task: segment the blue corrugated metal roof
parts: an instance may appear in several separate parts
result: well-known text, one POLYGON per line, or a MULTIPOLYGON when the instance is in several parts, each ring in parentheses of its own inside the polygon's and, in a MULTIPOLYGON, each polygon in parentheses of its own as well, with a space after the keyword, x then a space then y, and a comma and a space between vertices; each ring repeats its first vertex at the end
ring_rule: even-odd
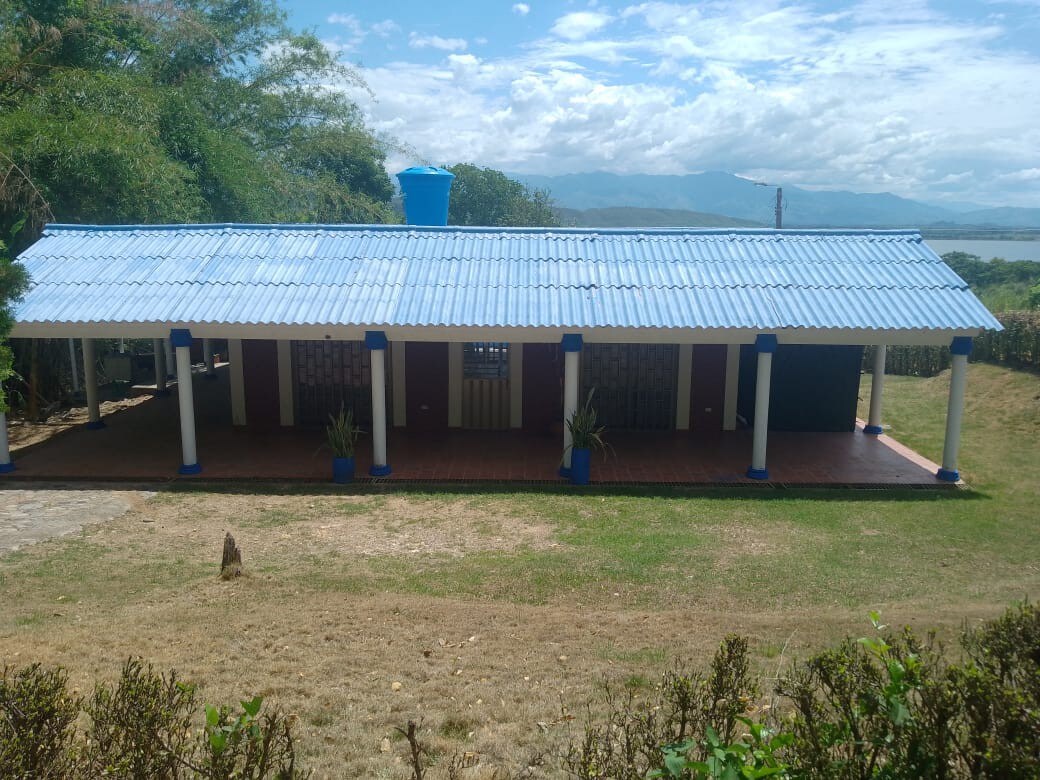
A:
POLYGON ((15 313, 19 323, 187 323, 391 326, 698 328, 912 330, 969 330, 1001 327, 956 274, 912 231, 636 230, 525 229, 388 226, 252 225, 118 226, 53 225, 20 257, 34 283, 15 313))

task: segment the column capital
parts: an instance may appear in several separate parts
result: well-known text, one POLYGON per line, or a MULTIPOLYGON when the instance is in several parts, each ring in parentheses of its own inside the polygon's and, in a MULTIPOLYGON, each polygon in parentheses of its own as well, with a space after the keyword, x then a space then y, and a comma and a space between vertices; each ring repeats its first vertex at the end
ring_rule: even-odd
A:
POLYGON ((773 353, 776 351, 778 344, 777 336, 774 334, 760 334, 756 336, 754 344, 755 348, 758 353, 773 353))
POLYGON ((364 340, 365 346, 368 350, 386 350, 388 341, 384 331, 366 331, 364 340))
POLYGON ((970 355, 973 345, 973 341, 972 337, 959 336, 953 338, 950 347, 951 354, 956 355, 970 355))
POLYGON ((561 345, 564 352, 581 352, 583 347, 583 336, 580 334, 564 334, 561 340, 561 345))
POLYGON ((191 348, 192 337, 189 329, 171 329, 170 334, 170 339, 171 343, 174 348, 187 347, 191 348))

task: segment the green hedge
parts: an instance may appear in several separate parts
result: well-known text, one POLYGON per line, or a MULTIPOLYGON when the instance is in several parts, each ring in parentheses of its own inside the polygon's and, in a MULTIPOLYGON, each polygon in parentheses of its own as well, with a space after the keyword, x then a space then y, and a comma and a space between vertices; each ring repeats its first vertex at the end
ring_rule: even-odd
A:
MULTIPOLYGON (((994 314, 1004 327, 1001 332, 985 331, 974 339, 971 361, 994 362, 1021 368, 1030 368, 1040 370, 1040 311, 1019 311, 994 314)), ((886 373, 896 375, 933 376, 950 366, 950 354, 947 346, 888 346, 886 373)), ((864 351, 863 368, 868 372, 872 369, 874 348, 869 346, 864 351)))

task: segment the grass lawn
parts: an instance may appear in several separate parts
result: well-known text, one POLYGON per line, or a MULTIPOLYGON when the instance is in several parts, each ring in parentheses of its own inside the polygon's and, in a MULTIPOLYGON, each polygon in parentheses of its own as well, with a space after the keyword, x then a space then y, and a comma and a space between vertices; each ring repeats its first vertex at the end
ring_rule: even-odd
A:
MULTIPOLYGON (((302 759, 321 777, 408 777, 394 726, 424 717, 424 734, 435 753, 473 751, 484 768, 537 777, 559 774, 551 756, 603 679, 639 687, 676 662, 702 663, 726 632, 745 632, 768 673, 840 635, 865 633, 868 610, 879 609, 887 623, 910 623, 952 636, 963 622, 994 616, 1010 601, 1036 595, 1040 581, 1040 536, 1036 532, 1040 491, 1040 382, 1037 375, 973 364, 970 372, 960 471, 972 489, 957 491, 588 491, 412 491, 340 493, 320 490, 167 491, 118 520, 0 558, 0 664, 62 663, 82 690, 98 677, 112 678, 128 655, 137 655, 201 684, 206 701, 233 701, 256 694, 298 715, 302 759), (242 545, 248 576, 226 584, 214 576, 225 529, 242 545)), ((948 374, 930 379, 888 377, 885 418, 895 437, 935 461, 941 456, 948 374)))

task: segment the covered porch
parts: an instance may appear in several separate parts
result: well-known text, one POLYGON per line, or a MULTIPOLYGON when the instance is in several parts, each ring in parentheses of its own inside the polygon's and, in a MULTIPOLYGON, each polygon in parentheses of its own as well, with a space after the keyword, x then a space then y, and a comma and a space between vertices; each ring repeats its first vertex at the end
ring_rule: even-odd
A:
MULTIPOLYGON (((216 369, 217 381, 205 381, 205 373, 192 374, 199 457, 205 464, 203 475, 175 477, 182 452, 177 387, 171 396, 158 395, 134 407, 106 416, 104 429, 76 429, 13 454, 18 466, 8 479, 165 481, 170 479, 326 481, 330 480, 330 452, 323 446, 324 432, 320 427, 236 426, 231 424, 230 366, 216 369)), ((366 477, 372 464, 371 435, 364 436, 358 450, 358 473, 360 482, 397 483, 507 482, 537 484, 564 483, 559 474, 561 447, 559 437, 516 430, 500 431, 454 430, 432 433, 394 429, 386 442, 393 470, 382 478, 366 477)), ((863 435, 861 422, 855 432, 835 433, 770 432, 769 484, 799 486, 884 486, 937 487, 949 484, 936 479, 936 465, 887 436, 863 435)), ((613 452, 593 460, 592 480, 596 484, 649 484, 715 485, 764 484, 747 476, 747 460, 753 444, 751 429, 713 433, 616 431, 608 436, 613 452)))

